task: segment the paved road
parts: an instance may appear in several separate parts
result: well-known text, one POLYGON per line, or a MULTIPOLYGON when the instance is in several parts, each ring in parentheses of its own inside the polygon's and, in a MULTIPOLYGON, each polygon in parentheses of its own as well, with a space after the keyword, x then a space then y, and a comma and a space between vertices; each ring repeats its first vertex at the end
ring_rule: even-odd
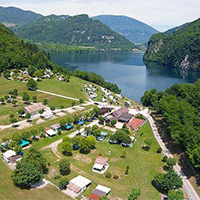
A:
MULTIPOLYGON (((175 167, 174 165, 174 170, 179 174, 182 179, 183 183, 183 187, 187 195, 189 200, 200 200, 200 199, 197 193, 194 189, 190 182, 184 173, 181 169, 181 168, 177 163, 175 167)), ((165 155, 169 157, 173 157, 173 156, 170 152, 166 147, 159 134, 155 125, 155 122, 153 118, 149 115, 147 110, 142 112, 147 118, 150 123, 152 129, 155 137, 158 143, 162 149, 164 154, 165 155)))

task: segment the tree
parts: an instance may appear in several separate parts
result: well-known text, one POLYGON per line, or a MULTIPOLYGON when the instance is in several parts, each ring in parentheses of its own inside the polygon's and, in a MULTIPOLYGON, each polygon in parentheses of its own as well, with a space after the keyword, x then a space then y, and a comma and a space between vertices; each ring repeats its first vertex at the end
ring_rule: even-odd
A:
POLYGON ((33 98, 32 96, 33 102, 37 102, 37 96, 33 96, 33 98))
POLYGON ((91 135, 89 135, 86 139, 86 141, 88 144, 90 148, 91 149, 95 149, 96 141, 95 137, 91 135))
POLYGON ((78 132, 79 134, 81 127, 81 125, 79 123, 76 127, 76 129, 78 132))
POLYGON ((55 110, 55 106, 51 105, 53 106, 50 106, 51 111, 54 111, 55 110))
POLYGON ((166 192, 167 194, 168 192, 168 191, 173 189, 177 189, 181 188, 183 184, 182 180, 178 174, 172 169, 170 169, 167 173, 163 174, 164 173, 160 173, 158 174, 154 177, 156 182, 162 190, 166 192))
POLYGON ((3 74, 6 79, 8 79, 10 76, 10 72, 9 71, 5 71, 3 74))
POLYGON ((22 134, 22 138, 27 140, 28 139, 29 139, 31 134, 27 131, 23 131, 22 134))
POLYGON ((43 99, 43 105, 47 105, 48 104, 48 100, 47 99, 43 99))
POLYGON ((10 121, 12 123, 16 123, 17 121, 17 119, 15 118, 11 118, 10 121))
POLYGON ((47 163, 46 159, 44 157, 40 152, 33 148, 30 148, 28 151, 23 157, 21 161, 22 162, 26 163, 26 162, 34 164, 42 174, 44 174, 48 172, 47 163))
POLYGON ((68 178, 64 177, 62 177, 59 182, 59 189, 63 190, 66 189, 66 185, 67 186, 69 182, 68 178))
POLYGON ((13 181, 13 183, 17 186, 21 188, 29 188, 31 185, 39 183, 42 179, 43 178, 42 174, 40 170, 38 170, 38 167, 32 163, 26 162, 21 162, 17 164, 16 168, 13 172, 11 177, 13 181))
POLYGON ((72 100, 71 105, 73 108, 76 104, 76 102, 74 101, 73 102, 72 100))
POLYGON ((22 108, 18 110, 18 113, 21 117, 25 112, 23 108, 22 108))
POLYGON ((13 90, 13 94, 17 96, 18 95, 18 91, 19 90, 15 89, 13 90))
POLYGON ((22 151, 22 147, 19 145, 15 145, 14 148, 14 152, 15 150, 16 154, 18 154, 22 151))
POLYGON ((29 101, 30 97, 27 92, 24 92, 23 95, 23 101, 25 101, 25 102, 29 101))
POLYGON ((73 119, 71 117, 67 117, 66 122, 68 124, 69 124, 73 123, 73 119))
POLYGON ((111 125, 114 126, 117 122, 118 121, 114 119, 111 121, 111 125))
POLYGON ((22 138, 20 134, 18 132, 13 134, 11 139, 13 139, 11 140, 17 143, 19 143, 20 142, 22 138))
POLYGON ((72 140, 72 144, 78 146, 79 146, 81 138, 80 136, 75 136, 72 140))
POLYGON ((78 145, 80 145, 79 150, 80 153, 86 154, 90 153, 91 148, 90 147, 90 143, 89 145, 88 140, 85 139, 87 138, 83 138, 80 140, 80 144, 78 145))
POLYGON ((80 105, 81 104, 85 102, 84 101, 81 97, 79 100, 80 105))
POLYGON ((175 158, 171 158, 171 157, 167 159, 166 162, 169 167, 174 167, 172 166, 176 165, 176 159, 175 158))
MULTIPOLYGON (((37 134, 37 129, 31 129, 30 132, 30 133, 34 138, 37 134)), ((41 126, 40 129, 42 129, 43 130, 41 126)), ((42 132, 42 131, 41 130, 41 132, 42 132)))
POLYGON ((72 144, 70 142, 66 141, 65 140, 62 144, 62 146, 63 154, 67 156, 71 156, 72 154, 72 149, 73 151, 72 144))
POLYGON ((31 114, 30 113, 26 113, 25 117, 26 119, 30 119, 31 118, 31 114))
POLYGON ((176 190, 171 190, 169 191, 167 197, 168 195, 168 200, 184 200, 184 195, 182 191, 180 190, 174 191, 176 190))
POLYGON ((1 98, 0 100, 2 105, 6 103, 5 102, 4 98, 1 98))
POLYGON ((152 145, 152 139, 148 138, 147 139, 146 138, 144 142, 146 145, 147 150, 149 150, 151 145, 152 145))
POLYGON ((35 76, 39 79, 41 79, 44 75, 44 71, 45 70, 42 69, 38 70, 34 72, 34 76, 35 76))
POLYGON ((31 79, 28 80, 27 85, 28 89, 32 90, 36 90, 37 88, 37 82, 35 80, 31 78, 31 79))
POLYGON ((63 159, 59 161, 59 170, 62 176, 63 175, 69 175, 70 173, 70 163, 67 159, 63 159))
POLYGON ((66 123, 66 120, 65 119, 61 119, 60 121, 60 125, 63 127, 65 127, 66 123))
POLYGON ((17 102, 17 100, 12 100, 12 103, 14 107, 16 106, 17 102))
POLYGON ((28 74, 31 76, 33 76, 35 71, 36 71, 36 68, 34 66, 30 65, 28 67, 28 74))
POLYGON ((139 198, 137 197, 139 197, 141 193, 140 189, 134 187, 133 189, 132 187, 132 191, 128 199, 129 200, 135 200, 139 198))
POLYGON ((62 140, 63 142, 67 142, 71 143, 71 139, 72 140, 69 136, 64 136, 62 140))

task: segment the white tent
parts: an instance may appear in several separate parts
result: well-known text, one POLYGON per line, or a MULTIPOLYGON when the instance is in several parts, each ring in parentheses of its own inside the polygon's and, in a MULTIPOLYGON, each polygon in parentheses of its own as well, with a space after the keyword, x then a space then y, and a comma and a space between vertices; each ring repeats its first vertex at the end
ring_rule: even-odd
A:
POLYGON ((72 183, 76 185, 81 188, 84 188, 90 184, 91 184, 91 181, 88 179, 80 175, 70 181, 70 183, 72 183))
POLYGON ((56 135, 56 132, 54 130, 50 129, 46 131, 47 135, 50 137, 52 137, 56 135))
POLYGON ((103 169, 104 165, 96 163, 93 165, 93 169, 101 171, 103 169))
POLYGON ((98 185, 95 189, 99 190, 106 193, 107 195, 111 190, 111 189, 107 187, 100 185, 98 185))
POLYGON ((8 162, 9 162, 9 158, 16 155, 16 152, 12 150, 7 150, 9 151, 6 151, 3 155, 4 160, 8 162))

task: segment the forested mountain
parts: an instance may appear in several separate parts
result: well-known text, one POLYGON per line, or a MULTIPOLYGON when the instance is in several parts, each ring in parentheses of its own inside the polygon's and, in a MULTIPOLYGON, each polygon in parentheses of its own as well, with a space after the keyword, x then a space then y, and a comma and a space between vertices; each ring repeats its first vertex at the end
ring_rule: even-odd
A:
POLYGON ((25 11, 21 9, 14 7, 1 7, 0 5, 0 23, 2 23, 4 24, 12 30, 16 31, 17 30, 21 28, 22 26, 32 22, 33 21, 43 16, 35 13, 31 11, 25 11))
POLYGON ((176 31, 183 28, 188 25, 190 24, 188 23, 186 23, 184 24, 170 29, 165 32, 167 34, 171 34, 176 31))
POLYGON ((21 38, 28 39, 33 42, 36 43, 48 42, 48 43, 72 45, 92 47, 95 47, 103 49, 108 49, 112 48, 117 49, 131 49, 136 46, 119 34, 110 29, 110 28, 99 21, 91 19, 86 15, 79 15, 71 17, 62 15, 62 16, 51 15, 49 16, 41 18, 24 27, 18 34, 21 38))
POLYGON ((170 34, 164 33, 160 33, 153 35, 148 43, 148 47, 146 52, 144 56, 144 60, 156 62, 164 65, 169 66, 175 67, 185 72, 190 70, 195 71, 200 71, 200 19, 195 21, 186 25, 170 34))
POLYGON ((4 26, 5 25, 0 24, 0 72, 15 68, 21 69, 19 68, 33 66, 33 68, 38 69, 43 69, 47 68, 47 67, 52 69, 54 68, 58 68, 58 66, 57 66, 49 60, 47 55, 45 53, 38 50, 37 46, 29 43, 26 43, 22 40, 18 39, 18 37, 14 35, 14 33, 4 26))
POLYGON ((149 39, 151 36, 152 35, 159 32, 150 26, 142 22, 132 18, 124 16, 105 15, 101 15, 99 16, 93 17, 93 19, 97 19, 101 21, 103 23, 107 25, 113 30, 122 35, 130 41, 134 43, 147 43, 149 39))
POLYGON ((144 106, 153 106, 155 110, 163 115, 165 124, 167 129, 167 132, 171 137, 174 143, 179 145, 183 147, 193 165, 198 169, 200 166, 200 111, 199 113, 200 107, 200 79, 196 83, 192 84, 176 84, 169 88, 164 92, 157 92, 155 88, 150 91, 147 91, 141 99, 144 106))

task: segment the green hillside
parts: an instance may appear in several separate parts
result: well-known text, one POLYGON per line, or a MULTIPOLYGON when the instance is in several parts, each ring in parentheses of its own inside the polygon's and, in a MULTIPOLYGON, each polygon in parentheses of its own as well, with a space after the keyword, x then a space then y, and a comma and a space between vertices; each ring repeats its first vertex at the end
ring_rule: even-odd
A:
POLYGON ((100 15, 92 18, 95 19, 99 20, 103 23, 110 27, 113 30, 122 35, 130 41, 134 43, 147 43, 151 36, 152 35, 159 32, 150 26, 142 22, 132 18, 125 16, 104 15, 100 15))
POLYGON ((135 48, 135 45, 119 34, 110 29, 110 28, 99 21, 91 19, 86 15, 79 15, 71 17, 62 15, 62 16, 51 15, 49 16, 41 18, 24 27, 22 31, 18 32, 18 34, 21 38, 30 40, 35 43, 44 43, 44 42, 56 44, 61 44, 79 46, 95 47, 101 49, 130 49, 135 48))
POLYGON ((18 69, 23 67, 27 67, 31 65, 38 69, 43 69, 47 68, 47 67, 52 69, 57 67, 54 63, 49 60, 47 55, 45 53, 38 50, 37 46, 29 43, 26 43, 14 35, 14 33, 4 26, 5 25, 0 24, 0 72, 15 68, 16 69, 17 68, 18 69))
POLYGON ((172 66, 177 68, 183 71, 188 71, 190 70, 195 71, 199 71, 200 69, 200 19, 197 20, 175 31, 171 34, 163 33, 156 34, 151 37, 149 42, 148 44, 148 48, 144 56, 144 60, 156 62, 167 66, 172 66))
POLYGON ((35 13, 31 11, 25 11, 21 9, 14 7, 1 7, 0 5, 0 23, 2 23, 4 24, 12 30, 15 31, 19 30, 22 26, 27 24, 41 17, 42 17, 42 15, 35 13))

